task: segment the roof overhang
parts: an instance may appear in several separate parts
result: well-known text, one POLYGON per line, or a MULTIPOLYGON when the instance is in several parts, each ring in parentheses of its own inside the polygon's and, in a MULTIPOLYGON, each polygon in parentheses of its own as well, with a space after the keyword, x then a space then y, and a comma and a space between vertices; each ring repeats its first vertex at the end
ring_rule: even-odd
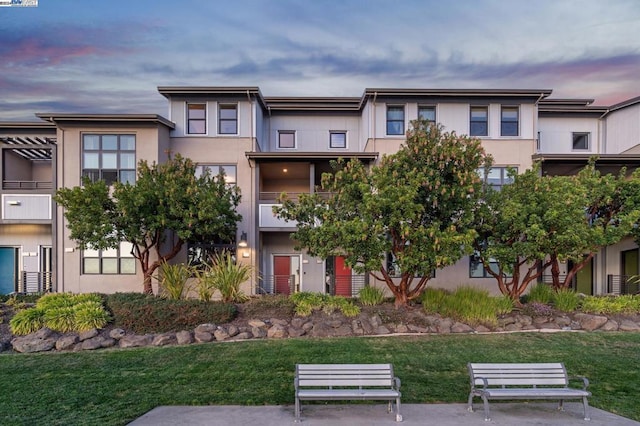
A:
POLYGON ((256 98, 262 107, 266 109, 267 105, 258 86, 158 86, 157 89, 161 95, 168 99, 175 97, 204 98, 214 96, 226 96, 256 98))
POLYGON ((623 167, 627 169, 627 175, 631 174, 634 170, 640 167, 640 154, 603 154, 599 155, 587 154, 534 154, 532 158, 534 162, 540 162, 542 167, 542 173, 546 175, 572 175, 576 174, 587 165, 593 157, 595 160, 595 167, 602 173, 608 173, 617 174, 623 167))
POLYGON ((322 152, 289 152, 285 153, 279 152, 245 152, 246 157, 251 160, 262 161, 273 161, 320 160, 335 160, 339 158, 351 159, 353 158, 368 162, 376 160, 379 156, 379 153, 375 152, 344 152, 340 153, 322 152))
POLYGON ((51 123, 115 123, 158 124, 163 125, 171 129, 175 129, 175 124, 169 120, 157 114, 86 114, 64 113, 37 113, 36 116, 51 123))
POLYGON ((5 146, 1 149, 9 149, 18 155, 26 159, 36 161, 50 161, 52 157, 51 150, 51 145, 55 144, 56 140, 56 128, 55 124, 46 122, 0 122, 0 143, 5 146))
POLYGON ((367 88, 365 91, 365 96, 390 96, 413 97, 422 97, 426 96, 439 97, 514 97, 519 98, 528 97, 534 99, 542 99, 551 95, 552 90, 548 89, 406 89, 384 88, 367 88))

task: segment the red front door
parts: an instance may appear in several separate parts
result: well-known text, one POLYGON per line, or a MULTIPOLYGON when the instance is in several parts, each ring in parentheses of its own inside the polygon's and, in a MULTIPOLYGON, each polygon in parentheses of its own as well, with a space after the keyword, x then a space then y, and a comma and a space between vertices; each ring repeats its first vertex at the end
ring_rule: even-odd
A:
POLYGON ((335 295, 350 297, 352 297, 352 289, 351 270, 345 263, 344 257, 336 256, 335 259, 335 295))
POLYGON ((274 271, 275 293, 289 295, 291 292, 291 260, 290 256, 274 256, 274 271))

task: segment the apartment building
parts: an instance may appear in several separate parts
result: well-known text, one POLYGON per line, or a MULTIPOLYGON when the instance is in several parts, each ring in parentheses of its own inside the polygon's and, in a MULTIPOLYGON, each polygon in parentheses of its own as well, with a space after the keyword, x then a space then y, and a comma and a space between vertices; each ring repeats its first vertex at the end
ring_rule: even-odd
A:
MULTIPOLYGON (((609 107, 593 107, 590 100, 549 99, 552 90, 366 89, 361 97, 264 97, 258 87, 216 87, 168 86, 157 89, 168 101, 168 117, 149 114, 36 114, 41 123, 0 123, 0 146, 2 154, 2 207, 0 223, 0 293, 46 290, 80 292, 140 291, 143 276, 125 243, 111 251, 78 250, 65 228, 63 211, 50 200, 56 188, 80 185, 82 175, 109 181, 133 181, 138 160, 163 162, 171 151, 193 159, 200 170, 225 171, 228 183, 240 186, 242 197, 237 239, 238 261, 253 265, 257 274, 243 288, 248 294, 305 291, 352 296, 365 284, 377 285, 372 278, 354 274, 340 257, 320 259, 294 249, 295 244, 290 237, 297 224, 276 218, 271 210, 282 192, 295 199, 299 194, 319 191, 321 174, 330 170, 330 161, 340 158, 356 158, 370 166, 399 148, 411 120, 421 117, 442 124, 446 130, 478 137, 496 162, 486 179, 497 187, 508 182, 506 167, 525 170, 541 159, 544 173, 559 174, 573 173, 595 153, 601 156, 598 166, 611 171, 623 165, 636 168, 640 162, 640 97, 609 107)), ((613 284, 624 275, 638 273, 638 247, 630 240, 604 250, 578 279, 579 291, 595 294, 621 290, 613 284)), ((429 285, 450 288, 463 284, 478 285, 497 293, 496 281, 466 257, 453 266, 436 271, 429 285)), ((192 261, 216 247, 189 244, 175 261, 192 261)), ((386 267, 393 269, 393 259, 388 258, 386 267)))

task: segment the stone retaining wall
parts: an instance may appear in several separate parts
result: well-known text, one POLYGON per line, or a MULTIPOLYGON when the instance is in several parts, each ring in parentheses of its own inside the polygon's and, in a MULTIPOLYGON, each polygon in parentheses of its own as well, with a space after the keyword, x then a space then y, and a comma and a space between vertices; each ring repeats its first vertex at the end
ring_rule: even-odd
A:
POLYGON ((481 325, 473 326, 435 315, 413 314, 409 320, 398 323, 384 322, 379 315, 363 313, 354 318, 347 318, 337 313, 329 315, 317 313, 309 317, 295 317, 290 320, 276 319, 252 319, 241 324, 202 324, 191 330, 154 334, 137 335, 127 333, 121 329, 98 330, 94 329, 86 332, 61 334, 44 328, 33 334, 14 338, 11 342, 11 347, 6 349, 24 353, 51 351, 81 351, 115 347, 124 348, 152 346, 179 345, 219 341, 233 341, 270 338, 275 339, 311 337, 311 338, 408 334, 486 333, 495 332, 558 331, 623 331, 636 332, 640 331, 640 316, 613 319, 604 316, 579 313, 558 315, 547 317, 533 317, 514 313, 499 319, 496 327, 491 328, 481 325))

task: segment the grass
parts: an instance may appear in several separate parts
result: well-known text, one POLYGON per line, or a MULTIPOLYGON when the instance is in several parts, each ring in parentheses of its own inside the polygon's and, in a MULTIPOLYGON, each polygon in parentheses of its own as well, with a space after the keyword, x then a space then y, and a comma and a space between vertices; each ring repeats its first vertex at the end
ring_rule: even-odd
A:
POLYGON ((640 421, 640 408, 637 404, 637 385, 640 381, 640 369, 634 368, 640 349, 640 333, 544 333, 493 335, 448 335, 405 337, 269 340, 206 344, 175 347, 111 350, 88 353, 22 354, 0 354, 0 370, 8 372, 0 389, 0 425, 124 425, 158 405, 287 405, 293 403, 293 379, 295 363, 362 363, 389 362, 394 364, 396 375, 402 379, 403 403, 464 403, 468 394, 467 362, 564 362, 571 375, 584 375, 590 379, 593 396, 590 400, 593 406, 640 421))

